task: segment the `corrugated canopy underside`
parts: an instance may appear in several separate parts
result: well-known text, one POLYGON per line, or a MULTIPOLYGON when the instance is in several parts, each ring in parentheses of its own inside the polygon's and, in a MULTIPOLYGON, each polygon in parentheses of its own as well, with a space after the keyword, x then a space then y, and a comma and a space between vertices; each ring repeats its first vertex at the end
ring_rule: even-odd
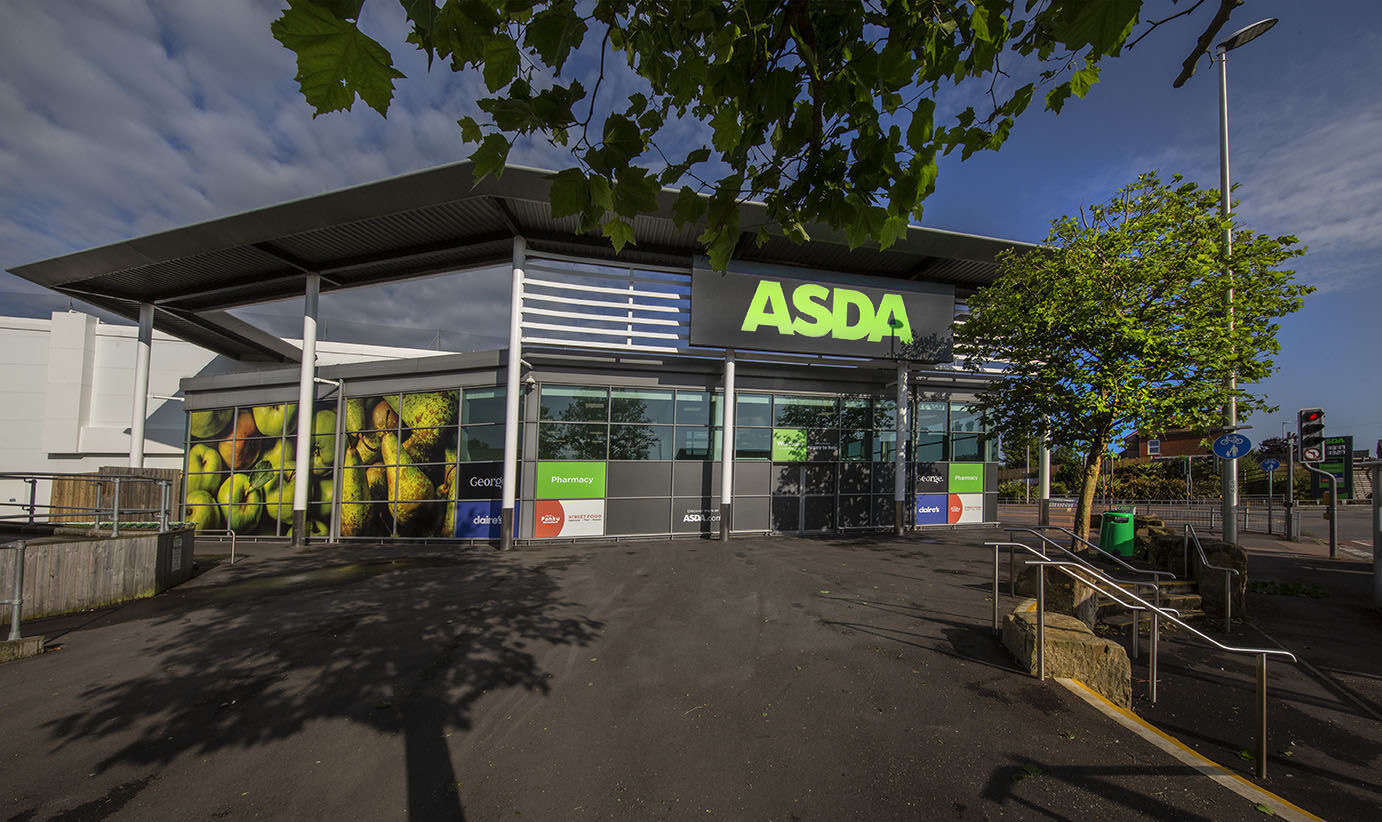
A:
MULTIPOLYGON (((224 312, 229 308, 302 295, 306 273, 320 273, 324 292, 505 262, 511 258, 513 236, 525 236, 530 249, 630 264, 686 266, 704 250, 696 240, 700 227, 677 229, 670 217, 676 193, 663 191, 657 213, 634 220, 635 243, 617 255, 604 237, 579 231, 575 217, 553 219, 548 200, 548 171, 516 167, 474 184, 470 163, 457 163, 289 202, 9 269, 18 276, 130 318, 137 317, 139 303, 154 303, 156 328, 236 359, 295 361, 298 349, 224 312)), ((841 272, 941 282, 971 289, 991 282, 997 274, 996 253, 1026 244, 915 227, 886 252, 871 244, 851 249, 839 233, 813 226, 812 241, 799 245, 777 235, 760 247, 746 230, 735 258, 841 272)), ((764 206, 751 203, 741 206, 740 224, 752 228, 766 221, 764 206)))

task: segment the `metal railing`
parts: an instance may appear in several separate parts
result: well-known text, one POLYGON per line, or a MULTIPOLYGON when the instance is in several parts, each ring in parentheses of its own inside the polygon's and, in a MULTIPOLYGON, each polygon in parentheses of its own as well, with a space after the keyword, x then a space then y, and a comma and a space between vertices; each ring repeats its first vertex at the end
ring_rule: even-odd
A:
MULTIPOLYGON (((1136 506, 1137 516, 1159 519, 1168 527, 1192 524, 1205 529, 1218 529, 1222 527, 1221 505, 1218 500, 1199 499, 1189 500, 1114 500, 1106 502, 1101 499, 1094 502, 1091 512, 1096 514, 1119 507, 1136 506)), ((1270 504, 1264 499, 1240 499, 1236 519, 1240 532, 1286 534, 1286 511, 1284 501, 1279 496, 1270 504)), ((1037 512, 1037 502, 1028 503, 1019 498, 999 497, 1000 510, 1006 510, 1009 514, 1019 511, 1037 512)), ((1297 500, 1293 509, 1299 514, 1323 508, 1312 504, 1305 504, 1297 500)), ((1064 510, 1073 514, 1073 506, 1064 510)))
POLYGON ((1187 524, 1184 527, 1183 565, 1187 579, 1190 577, 1189 554, 1189 546, 1192 541, 1196 548, 1201 565, 1203 567, 1224 572, 1225 616, 1225 633, 1231 632, 1232 603, 1232 578, 1241 575, 1238 570, 1233 568, 1214 565, 1209 562, 1193 525, 1187 524))
POLYGON ((111 536, 118 536, 121 528, 121 515, 155 514, 160 531, 167 531, 171 520, 172 490, 173 480, 136 476, 50 473, 0 473, 0 480, 22 481, 29 485, 29 499, 27 503, 0 502, 0 508, 20 508, 21 514, 0 514, 0 521, 23 521, 29 524, 39 524, 38 515, 40 509, 44 510, 48 525, 85 526, 100 530, 105 524, 105 515, 108 511, 111 536), (95 506, 83 506, 40 504, 36 502, 38 481, 58 480, 95 484, 95 506), (160 488, 160 507, 154 508, 121 506, 122 485, 141 484, 157 484, 160 488), (54 516, 71 517, 90 513, 92 521, 53 521, 54 516), (112 484, 112 498, 109 508, 102 503, 103 490, 106 483, 112 484))
POLYGON ((1161 619, 1169 619, 1172 623, 1214 647, 1230 653, 1256 655, 1256 774, 1259 779, 1266 777, 1267 747, 1266 679, 1268 656, 1278 656, 1297 662, 1295 655, 1286 650, 1228 646, 1190 626, 1169 609, 1163 608, 1140 597, 1135 591, 1123 587, 1115 580, 1086 563, 1051 559, 1035 549, 1022 543, 985 543, 995 547, 995 571, 993 595, 997 612, 998 587, 997 572, 1000 545, 1017 546, 1034 556, 1025 563, 1038 566, 1037 583, 1037 678, 1045 680, 1044 642, 1045 628, 1045 570, 1047 566, 1056 568, 1071 578, 1120 603, 1131 601, 1130 607, 1150 611, 1151 617, 1149 668, 1149 698, 1155 704, 1156 698, 1160 624, 1161 619))
MULTIPOLYGON (((1072 531, 1062 526, 1048 525, 1037 525, 1030 528, 1007 528, 1010 534, 1020 531, 1030 533, 1042 539, 1044 543, 1054 544, 1068 554, 1074 555, 1058 543, 1040 532, 1049 530, 1058 531, 1070 537, 1072 549, 1077 541, 1095 551, 1097 555, 1104 559, 1111 561, 1129 572, 1146 576, 1176 578, 1173 572, 1139 568, 1128 563, 1121 558, 1101 548, 1098 544, 1076 534, 1072 531)), ((1159 583, 1158 581, 1157 594, 1159 599, 1159 583)))
POLYGON ((9 605, 11 610, 8 640, 13 641, 21 639, 20 625, 22 614, 22 601, 26 542, 21 540, 16 542, 0 546, 0 550, 8 549, 14 551, 14 570, 12 583, 12 597, 7 600, 0 600, 0 605, 9 605))
POLYGON ((229 536, 231 540, 231 550, 229 564, 233 565, 236 560, 236 550, 237 532, 228 528, 226 529, 199 529, 195 532, 198 537, 209 536, 229 536))

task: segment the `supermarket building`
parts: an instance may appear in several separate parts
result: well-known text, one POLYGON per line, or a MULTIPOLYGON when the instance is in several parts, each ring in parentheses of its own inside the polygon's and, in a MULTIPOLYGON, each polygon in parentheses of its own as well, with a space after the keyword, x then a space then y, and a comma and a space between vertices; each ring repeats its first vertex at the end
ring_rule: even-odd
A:
MULTIPOLYGON (((155 329, 244 364, 242 371, 183 379, 187 516, 209 528, 231 528, 242 535, 342 539, 445 539, 514 542, 891 529, 988 522, 996 520, 995 448, 967 404, 992 376, 963 371, 954 361, 950 335, 968 294, 997 277, 996 255, 1021 243, 914 227, 886 252, 871 245, 851 249, 839 234, 818 226, 800 246, 776 234, 761 245, 746 231, 725 273, 712 270, 696 240, 699 227, 676 228, 671 217, 674 193, 662 192, 658 212, 634 220, 635 243, 616 254, 604 238, 579 231, 575 218, 551 217, 547 172, 517 167, 474 184, 470 165, 461 162, 10 269, 19 276, 140 322, 132 388, 130 464, 143 465, 150 349, 155 329), (501 350, 326 365, 315 348, 320 293, 497 266, 512 267, 507 347, 501 350), (228 314, 228 308, 303 297, 303 342, 296 346, 228 314)), ((761 205, 744 204, 739 224, 752 227, 766 221, 761 205)))

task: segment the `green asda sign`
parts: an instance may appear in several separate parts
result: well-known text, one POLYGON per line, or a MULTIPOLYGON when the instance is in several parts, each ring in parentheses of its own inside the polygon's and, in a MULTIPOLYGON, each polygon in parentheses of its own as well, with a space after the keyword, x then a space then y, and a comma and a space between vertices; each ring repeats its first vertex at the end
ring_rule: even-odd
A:
POLYGON ((922 362, 947 362, 951 360, 951 330, 954 318, 954 286, 931 283, 829 273, 737 262, 735 272, 716 272, 699 262, 693 271, 690 342, 694 345, 871 357, 896 357, 922 362))
POLYGON ((537 462, 535 492, 536 499, 565 499, 604 498, 606 494, 606 463, 602 461, 582 462, 537 462))

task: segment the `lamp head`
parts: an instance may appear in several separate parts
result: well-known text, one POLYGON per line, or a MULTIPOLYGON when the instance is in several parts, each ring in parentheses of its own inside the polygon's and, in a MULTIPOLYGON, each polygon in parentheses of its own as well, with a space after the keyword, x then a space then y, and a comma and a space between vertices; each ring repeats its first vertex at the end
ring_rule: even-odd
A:
POLYGON ((1239 47, 1251 41, 1272 28, 1278 22, 1278 18, 1267 18, 1251 24, 1231 34, 1217 45, 1217 50, 1221 54, 1239 47))

